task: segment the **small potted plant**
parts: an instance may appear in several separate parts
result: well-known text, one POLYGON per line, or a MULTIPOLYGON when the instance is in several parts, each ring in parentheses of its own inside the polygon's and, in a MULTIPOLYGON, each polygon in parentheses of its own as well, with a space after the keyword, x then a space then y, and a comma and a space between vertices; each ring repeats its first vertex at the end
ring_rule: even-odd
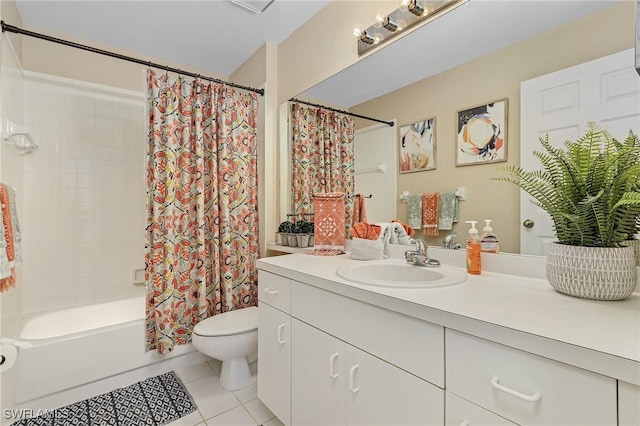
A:
MULTIPOLYGON (((295 225, 292 221, 285 221, 279 224, 278 231, 278 236, 283 246, 291 246, 291 240, 296 238, 289 238, 294 234, 295 225)), ((277 238, 276 242, 279 240, 277 238)))
POLYGON ((298 247, 305 248, 310 246, 310 239, 313 233, 313 223, 303 220, 300 221, 296 222, 295 230, 298 247))
POLYGON ((536 205, 543 209, 551 216, 558 241, 550 245, 547 256, 546 274, 549 282, 557 291, 577 297, 600 300, 619 300, 631 295, 637 283, 634 249, 624 245, 637 231, 637 221, 640 215, 640 139, 631 132, 624 141, 620 142, 612 137, 607 131, 596 128, 592 122, 585 135, 576 141, 566 141, 563 148, 556 148, 548 141, 548 135, 539 139, 545 151, 532 153, 543 165, 542 170, 526 171, 515 164, 498 169, 509 173, 509 177, 497 177, 492 179, 514 183, 532 196, 536 205))

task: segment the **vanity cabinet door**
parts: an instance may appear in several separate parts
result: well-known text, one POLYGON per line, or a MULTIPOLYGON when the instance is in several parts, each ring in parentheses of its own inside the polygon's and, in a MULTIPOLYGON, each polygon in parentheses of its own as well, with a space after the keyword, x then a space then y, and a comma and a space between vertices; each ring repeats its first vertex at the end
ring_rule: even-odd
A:
POLYGON ((347 363, 347 425, 354 425, 380 426, 393 425, 398 426, 405 425, 444 425, 444 391, 426 381, 415 376, 361 350, 352 346, 348 346, 347 363))
POLYGON ((619 426, 635 426, 640 425, 640 387, 635 385, 620 381, 618 381, 618 394, 619 426))
POLYGON ((461 398, 449 392, 446 392, 446 417, 445 426, 516 426, 516 424, 509 421, 498 415, 461 398))
POLYGON ((444 391, 426 381, 419 378, 301 321, 293 319, 292 380, 292 424, 297 426, 316 425, 395 425, 442 425, 444 421, 444 391))
POLYGON ((257 392, 260 399, 285 425, 291 424, 290 417, 291 409, 291 316, 262 302, 259 306, 258 361, 258 383, 257 392))
POLYGON ((346 406, 345 389, 347 385, 346 368, 347 344, 315 328, 293 318, 292 373, 292 424, 301 426, 314 425, 322 426, 341 425, 346 424, 346 406))

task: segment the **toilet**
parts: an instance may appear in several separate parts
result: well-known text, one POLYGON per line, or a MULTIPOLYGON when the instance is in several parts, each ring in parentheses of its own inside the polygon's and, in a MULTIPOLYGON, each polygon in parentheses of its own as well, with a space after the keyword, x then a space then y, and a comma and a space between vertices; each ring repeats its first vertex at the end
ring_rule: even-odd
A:
POLYGON ((256 306, 230 311, 212 316, 196 324, 193 330, 192 339, 193 346, 200 352, 211 357, 222 361, 220 380, 221 385, 228 390, 235 390, 243 388, 255 382, 255 378, 251 374, 247 357, 256 353, 258 348, 258 307, 256 306))

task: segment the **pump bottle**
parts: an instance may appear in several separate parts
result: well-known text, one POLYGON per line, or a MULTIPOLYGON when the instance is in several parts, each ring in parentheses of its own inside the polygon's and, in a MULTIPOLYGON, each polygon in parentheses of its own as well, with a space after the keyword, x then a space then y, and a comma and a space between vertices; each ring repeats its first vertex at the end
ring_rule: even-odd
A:
POLYGON ((499 249, 499 243, 498 238, 493 232, 491 225, 492 220, 486 218, 484 221, 486 225, 483 229, 483 234, 481 238, 481 248, 482 252, 498 253, 499 249))
POLYGON ((476 228, 477 221, 465 221, 472 225, 468 232, 467 247, 466 246, 467 269, 467 273, 475 275, 481 275, 481 240, 478 234, 478 230, 476 228))

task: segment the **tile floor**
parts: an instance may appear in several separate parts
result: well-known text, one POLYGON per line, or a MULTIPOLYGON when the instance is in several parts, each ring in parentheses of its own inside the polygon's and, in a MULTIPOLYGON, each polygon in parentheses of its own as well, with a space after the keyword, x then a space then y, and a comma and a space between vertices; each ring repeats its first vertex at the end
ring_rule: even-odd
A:
POLYGON ((207 363, 203 363, 183 369, 175 370, 194 399, 198 410, 168 425, 173 426, 254 426, 258 425, 271 426, 282 426, 282 424, 275 416, 257 397, 257 388, 255 384, 237 391, 228 391, 221 386, 219 381, 220 361, 211 360, 207 363))

